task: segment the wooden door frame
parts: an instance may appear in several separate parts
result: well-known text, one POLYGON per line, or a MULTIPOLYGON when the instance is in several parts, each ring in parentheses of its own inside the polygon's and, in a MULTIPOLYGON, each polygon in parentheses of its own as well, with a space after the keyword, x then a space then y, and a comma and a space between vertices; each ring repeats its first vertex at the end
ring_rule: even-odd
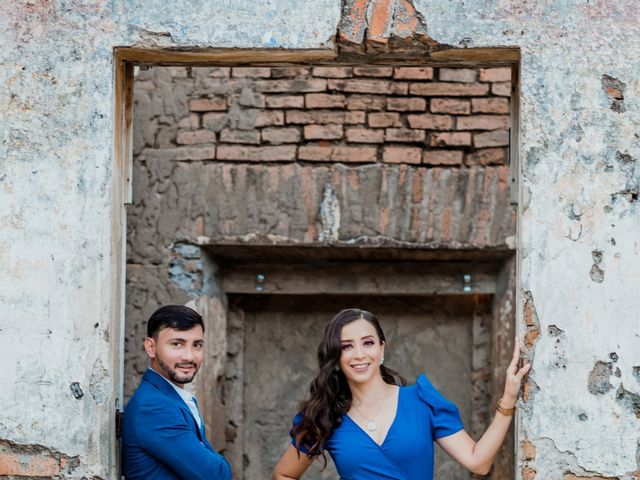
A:
MULTIPOLYGON (((114 48, 114 132, 113 139, 114 179, 112 186, 113 209, 112 228, 112 249, 116 261, 114 277, 116 295, 112 331, 118 332, 119 344, 114 355, 114 367, 118 374, 114 376, 114 389, 118 394, 118 406, 123 404, 123 385, 126 264, 126 216, 125 205, 131 203, 132 191, 132 166, 133 162, 132 137, 134 66, 188 66, 195 67, 218 66, 279 66, 324 65, 332 66, 362 64, 367 65, 449 67, 512 67, 510 150, 510 164, 512 201, 516 204, 519 194, 520 163, 519 158, 519 113, 520 49, 515 47, 495 48, 467 48, 459 49, 446 47, 429 53, 420 52, 415 54, 406 52, 375 54, 341 53, 336 49, 148 49, 123 46, 114 48)), ((500 346, 495 352, 496 372, 509 359, 516 328, 515 316, 520 316, 522 304, 518 276, 520 259, 517 247, 515 256, 506 271, 498 277, 508 288, 502 297, 505 304, 511 302, 513 313, 508 337, 500 339, 500 346)), ((495 478, 515 478, 516 446, 512 439, 502 447, 507 453, 508 465, 496 466, 500 472, 507 474, 495 478)), ((505 325, 504 320, 495 319, 494 326, 505 325)), ((519 246, 520 234, 516 233, 516 242, 519 246)), ((117 424, 115 411, 112 424, 117 424)))

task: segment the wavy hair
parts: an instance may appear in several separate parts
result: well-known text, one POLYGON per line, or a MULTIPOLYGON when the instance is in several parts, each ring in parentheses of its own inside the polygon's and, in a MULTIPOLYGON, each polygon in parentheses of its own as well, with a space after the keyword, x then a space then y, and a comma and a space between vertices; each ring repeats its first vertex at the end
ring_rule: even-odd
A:
MULTIPOLYGON (((381 343, 385 342, 385 336, 378 320, 374 314, 364 310, 352 308, 340 311, 326 326, 322 340, 318 348, 317 358, 319 367, 319 371, 311 383, 309 390, 309 398, 299 404, 300 421, 294 425, 291 432, 295 440, 296 449, 299 455, 301 447, 308 451, 307 456, 315 456, 322 455, 326 467, 326 459, 323 452, 325 443, 332 434, 334 429, 341 425, 341 417, 348 412, 351 407, 352 395, 346 378, 343 372, 334 368, 340 363, 342 350, 341 343, 341 331, 345 325, 360 319, 364 319, 373 325, 381 343)), ((380 373, 385 383, 392 385, 406 385, 406 380, 393 370, 381 364, 380 373)))

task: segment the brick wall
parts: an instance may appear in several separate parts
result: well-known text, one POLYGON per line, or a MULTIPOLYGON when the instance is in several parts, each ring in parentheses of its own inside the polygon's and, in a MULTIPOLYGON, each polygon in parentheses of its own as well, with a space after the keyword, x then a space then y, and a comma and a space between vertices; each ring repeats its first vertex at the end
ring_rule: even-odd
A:
MULTIPOLYGON (((281 68, 259 67, 193 69, 187 68, 170 68, 171 81, 177 88, 188 83, 195 84, 179 108, 181 115, 177 125, 161 114, 156 117, 156 132, 137 138, 138 151, 144 146, 163 150, 154 154, 178 160, 207 160, 230 161, 384 163, 455 167, 482 165, 504 165, 508 162, 510 73, 509 68, 461 69, 418 67, 325 67, 295 67, 281 68)), ((136 99, 156 88, 157 78, 144 71, 138 74, 136 99)))

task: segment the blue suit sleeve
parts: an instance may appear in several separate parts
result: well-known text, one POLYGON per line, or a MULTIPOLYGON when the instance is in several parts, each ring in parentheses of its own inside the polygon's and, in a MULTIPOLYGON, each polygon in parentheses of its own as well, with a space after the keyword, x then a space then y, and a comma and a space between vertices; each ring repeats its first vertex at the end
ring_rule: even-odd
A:
POLYGON ((225 458, 218 453, 206 447, 200 440, 197 435, 179 410, 161 405, 145 405, 140 408, 136 422, 136 436, 142 448, 160 462, 168 466, 182 478, 192 480, 231 480, 231 469, 225 458))
POLYGON ((438 392, 425 375, 421 374, 417 380, 418 395, 431 411, 432 425, 432 435, 434 440, 454 434, 463 429, 463 425, 459 411, 455 404, 448 400, 438 392))

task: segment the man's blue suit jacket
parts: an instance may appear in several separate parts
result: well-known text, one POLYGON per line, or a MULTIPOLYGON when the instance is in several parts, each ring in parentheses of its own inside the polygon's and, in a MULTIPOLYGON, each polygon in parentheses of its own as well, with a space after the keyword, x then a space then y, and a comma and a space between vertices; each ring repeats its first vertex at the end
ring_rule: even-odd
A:
POLYGON ((153 370, 148 369, 142 379, 140 386, 128 403, 125 410, 122 436, 123 440, 124 474, 128 480, 172 480, 176 479, 189 480, 231 480, 231 471, 228 462, 214 450, 205 437, 204 426, 200 430, 186 403, 166 380, 153 370))

